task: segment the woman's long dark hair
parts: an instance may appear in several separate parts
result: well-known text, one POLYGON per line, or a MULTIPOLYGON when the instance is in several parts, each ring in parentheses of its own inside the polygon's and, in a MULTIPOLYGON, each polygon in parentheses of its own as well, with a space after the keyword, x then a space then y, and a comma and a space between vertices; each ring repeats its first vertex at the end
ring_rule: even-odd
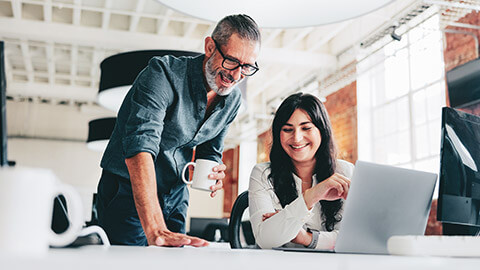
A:
MULTIPOLYGON (((273 185, 276 194, 283 208, 298 197, 295 182, 292 174, 296 172, 291 159, 284 150, 280 141, 280 133, 282 128, 290 118, 294 111, 298 109, 304 110, 309 116, 313 124, 319 129, 321 136, 321 143, 315 155, 316 161, 314 172, 319 183, 334 174, 336 166, 336 154, 335 145, 333 141, 331 126, 326 109, 319 99, 309 94, 298 93, 291 95, 282 102, 275 115, 272 127, 272 136, 273 140, 270 153, 270 167, 271 171, 269 178, 273 185)), ((340 221, 341 217, 338 213, 342 206, 343 202, 339 199, 334 201, 321 200, 320 202, 325 226, 328 231, 332 231, 336 223, 340 221)))

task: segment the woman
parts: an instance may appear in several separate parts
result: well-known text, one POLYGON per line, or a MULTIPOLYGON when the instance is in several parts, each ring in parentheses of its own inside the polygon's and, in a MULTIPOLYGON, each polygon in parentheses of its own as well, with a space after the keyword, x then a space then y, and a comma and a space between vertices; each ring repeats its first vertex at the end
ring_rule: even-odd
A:
POLYGON ((305 247, 319 249, 330 249, 334 247, 342 212, 343 202, 347 196, 350 184, 350 178, 353 172, 353 165, 343 160, 336 160, 335 150, 330 123, 325 107, 316 97, 308 94, 296 93, 285 99, 278 109, 274 118, 272 129, 273 140, 270 155, 271 162, 258 164, 253 168, 250 179, 249 192, 249 204, 250 218, 256 242, 262 248, 270 248, 282 246, 305 247))

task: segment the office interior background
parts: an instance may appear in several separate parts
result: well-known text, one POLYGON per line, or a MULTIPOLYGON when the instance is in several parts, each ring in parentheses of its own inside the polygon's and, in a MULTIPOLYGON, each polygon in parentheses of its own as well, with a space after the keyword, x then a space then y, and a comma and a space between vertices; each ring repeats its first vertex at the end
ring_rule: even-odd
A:
MULTIPOLYGON (((381 8, 360 17, 326 25, 295 28, 262 28, 262 47, 258 63, 261 70, 248 80, 243 91, 244 106, 231 127, 226 139, 223 161, 228 167, 223 189, 213 200, 205 192, 192 190, 188 217, 228 217, 237 195, 248 188, 249 174, 255 163, 268 161, 270 137, 269 131, 275 110, 283 99, 294 92, 312 93, 324 101, 330 116, 340 158, 350 161, 362 160, 439 173, 441 108, 449 105, 445 76, 447 71, 479 57, 480 17, 480 1, 441 0, 437 1, 403 0, 391 2, 381 8)), ((100 64, 105 58, 125 52, 140 50, 181 50, 203 52, 204 38, 212 33, 215 23, 186 15, 153 0, 0 0, 0 38, 5 44, 5 71, 7 79, 7 107, 8 157, 19 166, 50 168, 63 182, 71 184, 82 194, 85 206, 85 219, 90 220, 91 199, 101 174, 100 161, 103 152, 89 149, 86 144, 90 121, 106 117, 115 117, 116 112, 99 105, 98 96, 101 73, 100 64)), ((473 101, 459 109, 480 116, 480 104, 473 101)), ((441 233, 440 228, 430 228, 430 233, 441 233)), ((293 11, 291 17, 284 20, 296 20, 293 11)))

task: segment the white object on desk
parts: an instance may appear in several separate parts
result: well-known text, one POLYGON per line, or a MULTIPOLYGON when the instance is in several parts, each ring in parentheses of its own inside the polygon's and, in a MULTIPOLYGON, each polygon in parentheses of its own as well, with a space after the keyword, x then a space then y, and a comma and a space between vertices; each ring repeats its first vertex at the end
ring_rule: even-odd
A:
POLYGON ((61 183, 50 170, 18 167, 14 168, 0 168, 0 253, 24 255, 43 255, 47 253, 49 245, 58 247, 68 245, 75 240, 83 224, 83 216, 81 198, 72 187, 61 183), (70 224, 67 230, 60 234, 54 233, 50 227, 52 218, 54 198, 61 194, 65 197, 69 209, 68 213, 70 224))
POLYGON ((102 242, 103 247, 106 248, 110 247, 110 243, 108 238, 104 230, 100 227, 96 225, 93 225, 82 229, 79 234, 78 237, 85 236, 92 234, 94 234, 98 235, 98 236, 102 242))
POLYGON ((433 256, 471 257, 480 257, 480 237, 476 236, 419 236, 408 235, 404 236, 392 236, 388 241, 387 245, 390 254, 395 255, 433 256))

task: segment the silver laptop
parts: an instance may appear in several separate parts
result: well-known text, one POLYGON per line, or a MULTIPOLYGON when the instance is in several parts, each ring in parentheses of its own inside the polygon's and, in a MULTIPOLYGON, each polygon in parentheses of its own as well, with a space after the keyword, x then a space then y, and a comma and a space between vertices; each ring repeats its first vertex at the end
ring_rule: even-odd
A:
MULTIPOLYGON (((334 252, 345 253, 388 254, 387 241, 392 235, 424 235, 437 176, 436 174, 365 162, 357 161, 352 179, 348 197, 346 201, 342 220, 334 252)), ((279 248, 283 250, 300 251, 316 251, 314 250, 279 248)))

